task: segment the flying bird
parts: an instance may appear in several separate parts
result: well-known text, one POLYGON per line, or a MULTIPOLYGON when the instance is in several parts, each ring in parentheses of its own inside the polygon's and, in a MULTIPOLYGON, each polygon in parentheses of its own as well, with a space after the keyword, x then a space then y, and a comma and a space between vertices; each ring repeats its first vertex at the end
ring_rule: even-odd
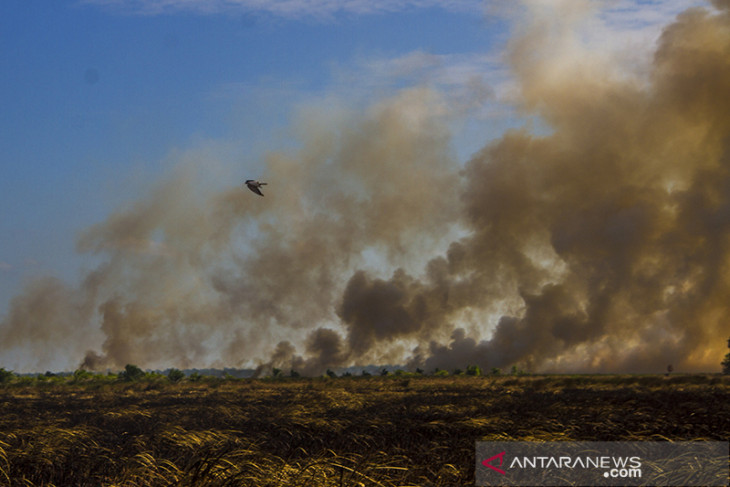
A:
POLYGON ((246 180, 245 183, 248 188, 253 192, 261 196, 264 196, 260 189, 260 187, 267 184, 268 183, 262 183, 258 181, 254 180, 246 180))

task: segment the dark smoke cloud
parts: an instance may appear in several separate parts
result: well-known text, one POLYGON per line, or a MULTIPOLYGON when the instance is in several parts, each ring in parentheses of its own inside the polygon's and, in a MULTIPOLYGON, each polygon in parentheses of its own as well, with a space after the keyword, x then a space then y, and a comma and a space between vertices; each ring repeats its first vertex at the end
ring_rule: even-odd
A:
POLYGON ((485 367, 523 366, 537 370, 630 371, 661 371, 670 362, 684 370, 716 370, 730 329, 727 319, 730 309, 730 122, 730 26, 727 2, 714 2, 720 13, 695 8, 684 13, 663 32, 647 81, 617 77, 609 68, 580 55, 575 63, 563 60, 557 69, 555 46, 567 46, 565 29, 536 22, 511 44, 510 57, 521 84, 523 109, 541 117, 553 132, 542 137, 524 130, 509 132, 476 155, 464 169, 463 218, 471 234, 452 246, 446 256, 432 261, 426 278, 414 282, 398 272, 387 282, 356 272, 344 293, 341 312, 353 353, 408 335, 418 343, 410 360, 411 366, 451 368, 473 363, 485 367), (455 316, 466 309, 487 311, 500 299, 516 300, 522 305, 498 319, 489 339, 470 337, 455 316), (448 344, 433 339, 434 330, 454 329, 448 344))
POLYGON ((519 86, 519 110, 544 122, 545 131, 513 130, 487 145, 460 169, 452 154, 444 101, 430 89, 409 89, 357 115, 345 113, 330 125, 317 112, 307 112, 301 125, 299 150, 268 154, 260 178, 270 183, 263 199, 239 187, 222 189, 200 181, 212 162, 201 153, 198 162, 181 166, 145 197, 82 233, 77 248, 102 261, 76 288, 54 280, 36 281, 14 300, 0 327, 0 350, 25 349, 39 357, 78 354, 80 364, 91 369, 120 368, 129 362, 147 367, 258 364, 260 374, 274 368, 312 374, 340 366, 407 362, 412 368, 505 367, 516 365, 536 371, 663 371, 670 362, 680 371, 717 370, 730 329, 730 75, 730 3, 714 0, 714 10, 690 9, 664 30, 645 78, 624 75, 622 67, 579 47, 572 15, 528 19, 509 46, 508 56, 519 86))

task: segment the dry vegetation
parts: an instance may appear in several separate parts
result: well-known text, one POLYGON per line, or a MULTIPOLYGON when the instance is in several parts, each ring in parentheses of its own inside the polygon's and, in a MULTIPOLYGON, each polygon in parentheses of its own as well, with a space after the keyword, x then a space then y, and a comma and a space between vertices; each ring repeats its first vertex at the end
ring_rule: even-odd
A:
POLYGON ((0 385, 0 485, 23 486, 154 486, 169 485, 192 486, 431 486, 474 485, 474 448, 476 440, 654 440, 727 439, 730 432, 730 376, 701 376, 568 376, 480 377, 359 377, 331 379, 236 380, 170 383, 158 382, 78 384, 44 382, 0 385))

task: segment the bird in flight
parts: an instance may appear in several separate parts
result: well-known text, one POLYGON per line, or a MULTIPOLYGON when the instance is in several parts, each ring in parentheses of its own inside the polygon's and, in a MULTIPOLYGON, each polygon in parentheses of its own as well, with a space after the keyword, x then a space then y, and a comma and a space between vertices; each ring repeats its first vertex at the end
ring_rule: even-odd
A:
POLYGON ((264 196, 260 189, 260 187, 267 184, 268 183, 262 183, 258 181, 254 180, 246 180, 245 183, 248 188, 253 192, 261 196, 264 196))

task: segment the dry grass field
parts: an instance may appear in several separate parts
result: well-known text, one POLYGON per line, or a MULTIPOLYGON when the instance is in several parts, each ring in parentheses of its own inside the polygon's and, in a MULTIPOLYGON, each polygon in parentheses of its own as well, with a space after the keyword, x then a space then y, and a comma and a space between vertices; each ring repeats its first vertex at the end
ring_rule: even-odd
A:
POLYGON ((730 434, 730 377, 715 375, 681 375, 673 376, 370 377, 264 380, 224 380, 172 383, 161 381, 126 383, 44 383, 0 385, 0 485, 23 486, 445 486, 474 485, 474 449, 476 440, 656 440, 727 439, 730 434))

